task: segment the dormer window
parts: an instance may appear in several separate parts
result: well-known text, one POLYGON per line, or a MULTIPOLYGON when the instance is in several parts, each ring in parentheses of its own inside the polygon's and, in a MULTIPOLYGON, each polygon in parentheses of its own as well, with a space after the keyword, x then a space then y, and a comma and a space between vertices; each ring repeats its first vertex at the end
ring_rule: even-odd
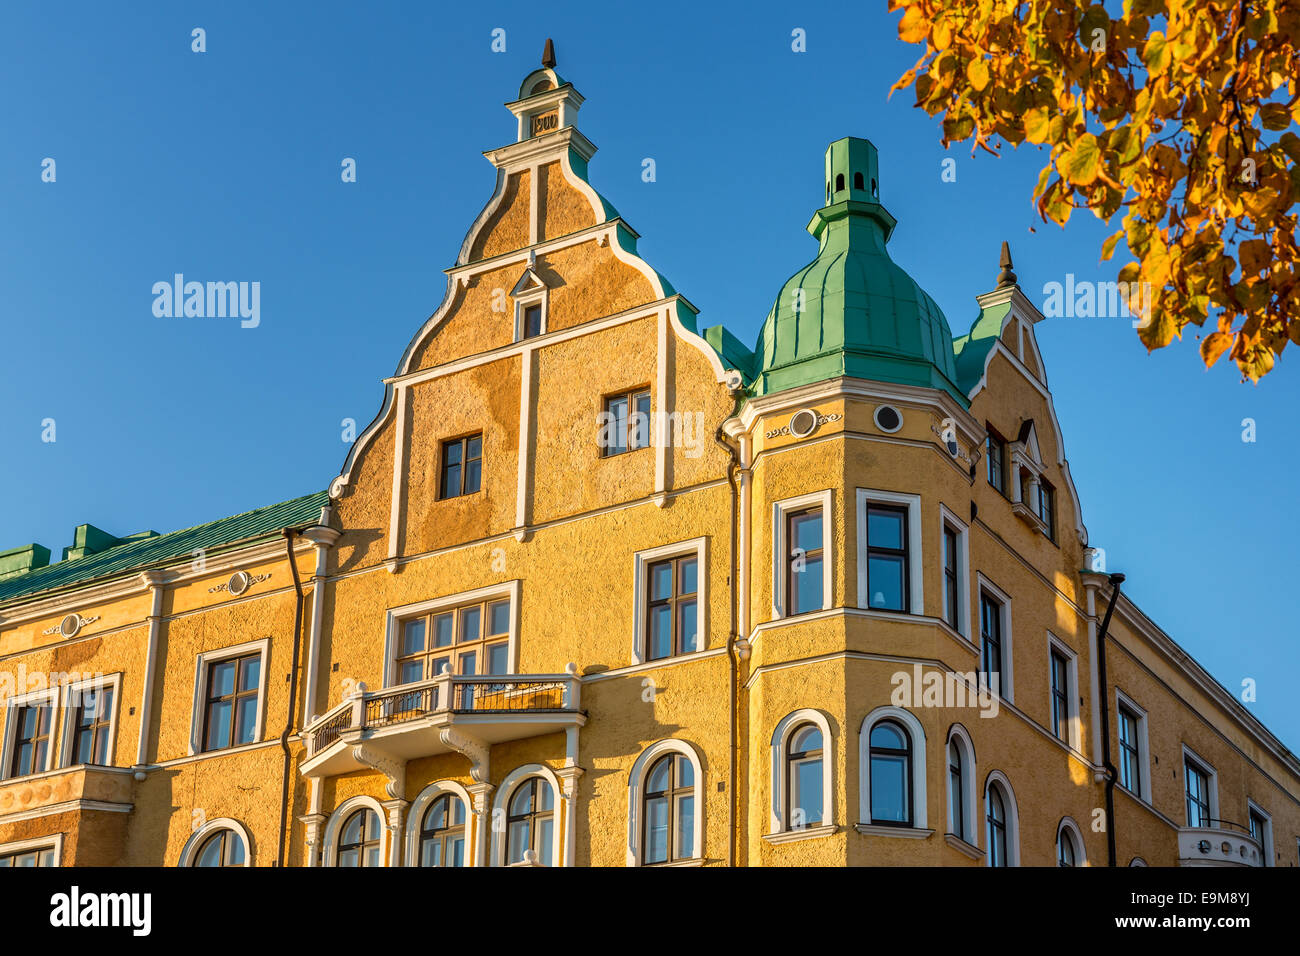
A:
POLYGON ((547 316, 549 296, 549 289, 538 273, 535 259, 530 257, 528 266, 512 288, 510 294, 515 306, 515 318, 514 341, 520 341, 542 335, 547 331, 547 316))

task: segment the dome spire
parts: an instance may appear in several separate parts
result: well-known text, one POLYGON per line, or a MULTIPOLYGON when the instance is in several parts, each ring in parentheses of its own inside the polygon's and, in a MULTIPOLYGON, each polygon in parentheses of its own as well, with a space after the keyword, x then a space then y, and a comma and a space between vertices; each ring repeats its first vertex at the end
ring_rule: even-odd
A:
POLYGON ((998 288, 1017 285, 1017 275, 1012 271, 1013 264, 1008 242, 1003 240, 1001 249, 1000 262, 1000 272, 998 276, 998 288))
POLYGON ((556 61, 553 42, 551 38, 548 37, 545 42, 544 50, 542 58, 542 66, 548 69, 554 69, 556 65, 556 61))

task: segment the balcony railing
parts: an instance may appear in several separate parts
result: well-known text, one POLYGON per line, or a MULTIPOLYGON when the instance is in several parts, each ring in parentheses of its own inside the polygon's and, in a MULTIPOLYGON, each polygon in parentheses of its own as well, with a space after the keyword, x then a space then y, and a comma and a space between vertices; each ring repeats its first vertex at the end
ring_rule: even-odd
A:
POLYGON ((316 756, 348 732, 377 730, 442 714, 484 716, 497 715, 578 714, 580 681, 576 674, 559 675, 462 677, 445 675, 430 680, 375 692, 363 690, 305 728, 309 758, 316 756))

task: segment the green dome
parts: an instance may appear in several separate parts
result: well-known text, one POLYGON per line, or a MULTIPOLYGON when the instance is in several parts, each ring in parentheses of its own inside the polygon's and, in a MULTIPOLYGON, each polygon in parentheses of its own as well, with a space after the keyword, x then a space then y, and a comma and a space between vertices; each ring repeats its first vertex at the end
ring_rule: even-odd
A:
POLYGON ((816 258, 784 283, 763 326, 756 349, 758 374, 752 388, 756 396, 840 376, 943 389, 968 406, 968 400, 958 386, 951 330, 941 310, 925 291, 890 258, 885 246, 897 222, 879 202, 877 151, 868 140, 848 138, 832 143, 826 152, 826 205, 815 213, 807 229, 821 244, 816 258))

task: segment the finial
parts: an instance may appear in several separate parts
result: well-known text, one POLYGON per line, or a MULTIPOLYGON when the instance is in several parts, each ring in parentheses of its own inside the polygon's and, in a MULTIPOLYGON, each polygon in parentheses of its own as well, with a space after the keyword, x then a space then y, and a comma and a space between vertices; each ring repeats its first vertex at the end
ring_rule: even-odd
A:
POLYGON ((548 37, 545 42, 544 51, 542 59, 542 66, 549 69, 554 69, 556 62, 554 48, 552 39, 548 37))
POLYGON ((1001 250, 1000 261, 1000 272, 998 276, 998 287, 1013 286, 1017 284, 1017 278, 1014 272, 1012 271, 1013 265, 1008 242, 1003 241, 1001 250))

